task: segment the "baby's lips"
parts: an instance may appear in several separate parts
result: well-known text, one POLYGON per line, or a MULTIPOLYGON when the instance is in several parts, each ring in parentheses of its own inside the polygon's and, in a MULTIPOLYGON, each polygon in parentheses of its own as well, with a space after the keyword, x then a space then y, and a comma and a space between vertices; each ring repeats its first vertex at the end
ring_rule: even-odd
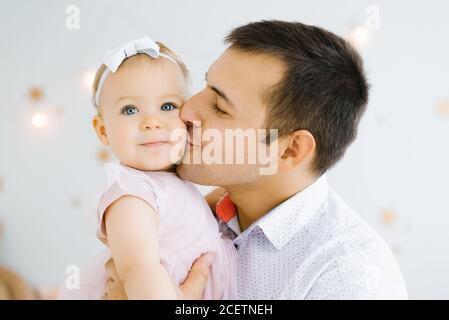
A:
POLYGON ((170 139, 163 137, 160 137, 156 138, 151 138, 143 141, 140 145, 150 144, 154 144, 162 142, 170 142, 170 139))

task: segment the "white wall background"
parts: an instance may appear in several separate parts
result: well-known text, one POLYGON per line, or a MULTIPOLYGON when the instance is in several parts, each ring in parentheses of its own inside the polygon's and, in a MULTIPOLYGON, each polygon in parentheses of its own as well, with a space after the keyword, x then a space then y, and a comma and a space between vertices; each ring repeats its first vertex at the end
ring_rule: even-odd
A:
POLYGON ((95 70, 105 50, 144 34, 165 42, 185 59, 193 74, 195 91, 203 86, 203 75, 209 65, 224 49, 222 39, 231 28, 255 20, 273 18, 317 24, 343 36, 367 20, 367 6, 374 5, 379 9, 380 29, 370 31, 372 37, 369 45, 362 50, 372 87, 369 109, 361 124, 358 140, 349 150, 344 160, 328 174, 330 182, 346 201, 386 239, 396 253, 412 298, 449 298, 449 207, 448 203, 449 177, 449 116, 444 101, 449 101, 449 18, 449 3, 445 1, 412 2, 408 1, 236 1, 180 1, 65 1, 0 1, 0 219, 5 227, 0 241, 0 264, 14 268, 36 286, 51 286, 63 281, 67 264, 83 265, 100 247, 94 235, 92 220, 97 195, 104 183, 102 165, 98 158, 99 145, 90 126, 90 119, 94 112, 87 87, 82 83, 85 72, 95 70), (65 8, 72 3, 80 9, 80 30, 67 30, 65 8), (30 125, 30 114, 38 110, 49 113, 53 117, 46 128, 37 129, 30 125), (45 96, 38 102, 29 99, 29 90, 34 87, 41 88, 45 96))

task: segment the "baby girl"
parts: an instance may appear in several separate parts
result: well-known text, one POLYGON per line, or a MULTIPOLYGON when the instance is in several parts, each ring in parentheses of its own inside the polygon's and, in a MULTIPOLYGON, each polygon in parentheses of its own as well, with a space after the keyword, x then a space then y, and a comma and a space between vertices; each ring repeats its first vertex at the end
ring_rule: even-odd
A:
POLYGON ((175 173, 174 166, 182 159, 187 137, 185 125, 179 117, 180 109, 188 96, 186 81, 188 72, 184 64, 173 52, 163 45, 145 37, 126 44, 106 54, 102 65, 97 72, 93 88, 93 101, 99 112, 92 120, 96 133, 103 144, 109 146, 119 162, 105 164, 108 179, 107 186, 98 204, 98 237, 107 247, 105 254, 98 257, 81 275, 79 290, 63 290, 59 297, 67 299, 99 299, 103 296, 106 279, 104 263, 112 257, 128 299, 176 299, 176 286, 183 283, 193 262, 203 253, 210 252, 213 258, 209 280, 203 295, 203 299, 236 299, 236 252, 232 241, 222 236, 215 219, 203 197, 193 184, 182 180, 175 173))

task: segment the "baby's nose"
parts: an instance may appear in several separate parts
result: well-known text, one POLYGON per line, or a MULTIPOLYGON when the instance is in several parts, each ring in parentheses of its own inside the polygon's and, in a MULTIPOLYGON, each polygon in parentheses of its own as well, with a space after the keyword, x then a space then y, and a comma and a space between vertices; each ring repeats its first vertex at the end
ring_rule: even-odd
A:
POLYGON ((157 118, 153 117, 149 117, 142 121, 141 128, 142 130, 155 129, 160 129, 164 126, 162 124, 157 118))

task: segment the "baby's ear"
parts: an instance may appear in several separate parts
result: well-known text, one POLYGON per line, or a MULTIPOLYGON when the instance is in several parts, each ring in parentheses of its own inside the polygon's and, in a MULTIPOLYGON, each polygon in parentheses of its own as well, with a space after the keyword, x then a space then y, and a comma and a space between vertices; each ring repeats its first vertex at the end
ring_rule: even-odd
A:
POLYGON ((95 115, 92 120, 92 124, 94 128, 97 135, 101 141, 104 145, 109 145, 108 137, 107 136, 105 126, 102 118, 98 115, 95 115))

